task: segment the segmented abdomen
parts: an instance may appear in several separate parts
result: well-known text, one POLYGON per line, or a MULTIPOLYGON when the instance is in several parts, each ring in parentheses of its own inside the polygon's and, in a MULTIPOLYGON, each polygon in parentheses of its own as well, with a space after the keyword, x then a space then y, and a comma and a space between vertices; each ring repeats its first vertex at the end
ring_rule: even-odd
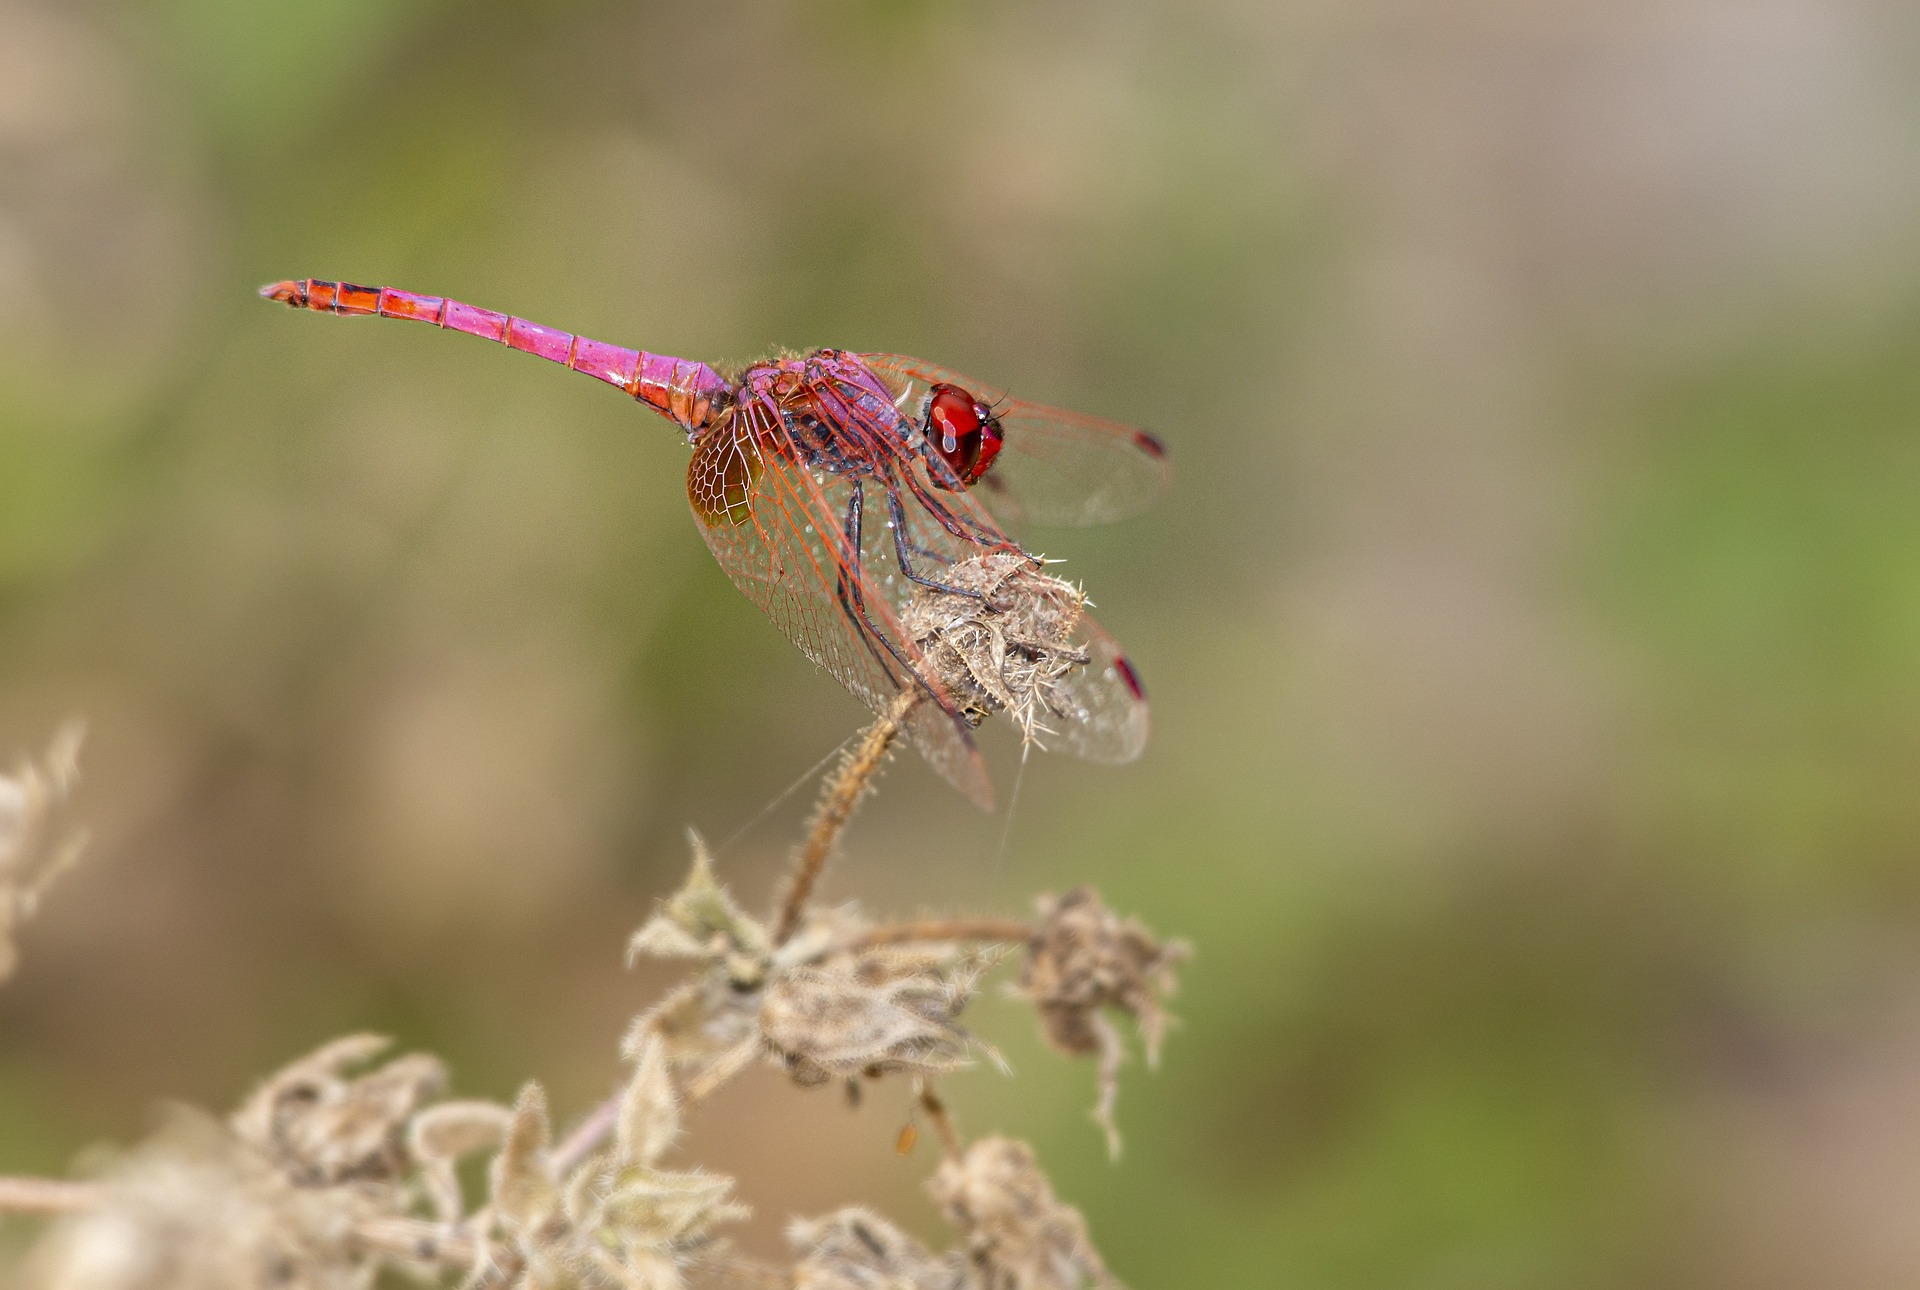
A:
POLYGON ((411 319, 485 338, 560 364, 620 388, 692 433, 709 424, 728 386, 707 364, 611 345, 454 300, 386 288, 308 279, 278 282, 260 290, 263 296, 300 308, 330 313, 411 319))

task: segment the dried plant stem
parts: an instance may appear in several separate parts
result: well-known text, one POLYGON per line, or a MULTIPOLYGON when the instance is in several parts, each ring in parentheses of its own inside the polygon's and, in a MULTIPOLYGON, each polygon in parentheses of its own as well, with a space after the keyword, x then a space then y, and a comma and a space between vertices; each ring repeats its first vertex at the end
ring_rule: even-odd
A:
POLYGON ((798 929, 805 906, 840 835, 867 792, 901 731, 901 724, 920 695, 907 689, 872 723, 826 783, 803 846, 796 857, 775 922, 773 944, 784 944, 798 929))
POLYGON ((556 1176, 564 1176, 596 1151, 611 1134, 617 1122, 625 1093, 625 1089, 618 1089, 582 1120, 564 1140, 554 1148, 549 1157, 549 1164, 556 1176))
POLYGON ((958 919, 926 919, 870 929, 851 941, 848 948, 859 950, 902 944, 963 941, 1005 943, 1025 943, 1033 937, 1034 927, 1018 920, 986 918, 962 918, 958 919))
POLYGON ((98 1184, 26 1177, 0 1177, 0 1213, 36 1215, 54 1215, 93 1208, 99 1204, 105 1192, 98 1184))
MULTIPOLYGON (((549 1165, 556 1175, 563 1175, 584 1161, 604 1144, 614 1131, 626 1093, 624 1088, 617 1090, 588 1114, 550 1154, 549 1165)), ((723 1054, 681 1089, 680 1106, 684 1109, 697 1105, 749 1065, 759 1048, 757 1041, 723 1054)))
POLYGON ((943 1102, 930 1084, 922 1084, 919 1093, 920 1103, 941 1142, 946 1155, 951 1159, 959 1159, 963 1153, 963 1144, 958 1132, 943 1102))

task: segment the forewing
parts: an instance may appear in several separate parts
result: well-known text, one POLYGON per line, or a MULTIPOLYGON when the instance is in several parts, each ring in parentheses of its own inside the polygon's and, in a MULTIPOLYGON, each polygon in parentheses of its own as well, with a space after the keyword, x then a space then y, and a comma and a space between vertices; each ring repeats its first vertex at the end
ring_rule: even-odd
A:
MULTIPOLYGON (((701 437, 689 467, 688 494, 705 540, 730 579, 807 657, 830 673, 875 713, 884 712, 903 688, 922 688, 918 652, 901 628, 892 603, 897 591, 883 586, 851 553, 842 531, 851 490, 844 479, 804 471, 779 420, 751 406, 701 437), (871 631, 855 617, 861 604, 871 631)), ((942 776, 983 808, 992 809, 992 790, 985 766, 949 696, 929 678, 906 722, 909 740, 942 776)))
POLYGON ((953 384, 994 408, 1005 433, 1003 452, 972 492, 984 496, 987 506, 1013 523, 1025 518, 1041 524, 1085 525, 1113 521, 1139 512, 1160 496, 1171 481, 1171 465, 1164 445, 1153 434, 1132 426, 1011 397, 1001 389, 909 356, 865 353, 863 360, 899 397, 902 411, 912 417, 933 383, 953 384))

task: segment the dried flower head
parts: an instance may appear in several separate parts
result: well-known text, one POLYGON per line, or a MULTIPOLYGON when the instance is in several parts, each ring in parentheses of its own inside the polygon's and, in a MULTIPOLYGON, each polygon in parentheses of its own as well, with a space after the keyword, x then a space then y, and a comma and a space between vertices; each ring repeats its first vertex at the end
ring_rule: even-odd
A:
POLYGON ((888 1073, 939 1074, 965 1064, 973 1039, 955 1021, 974 993, 987 961, 978 957, 957 955, 948 947, 912 950, 884 948, 830 958, 815 966, 798 967, 776 974, 765 990, 759 1013, 760 1031, 767 1050, 801 1085, 817 1085, 833 1079, 888 1073))
POLYGON ((388 1040, 374 1035, 354 1035, 333 1041, 270 1077, 230 1119, 233 1130, 297 1185, 311 1187, 359 1184, 375 1189, 397 1187, 407 1170, 406 1129, 410 1117, 445 1087, 445 1069, 438 1059, 426 1054, 408 1054, 355 1077, 345 1073, 370 1061, 388 1046, 388 1040))
POLYGON ((704 970, 637 1019, 627 1039, 629 1057, 657 1040, 673 1068, 687 1074, 689 1095, 699 1098, 762 1056, 782 1067, 802 1086, 883 1073, 937 1074, 963 1065, 978 1042, 956 1023, 991 960, 947 945, 915 948, 878 947, 854 953, 839 949, 865 928, 849 909, 811 910, 791 937, 773 949, 762 924, 745 914, 712 875, 710 856, 695 835, 693 871, 683 886, 630 941, 630 954, 705 960, 704 970))
POLYGON ((364 1194, 348 1189, 299 1187, 217 1121, 197 1113, 179 1112, 155 1139, 115 1164, 103 1178, 101 1203, 54 1226, 29 1260, 24 1283, 33 1290, 253 1290, 266 1286, 294 1290, 367 1290, 377 1270, 373 1258, 354 1247, 353 1227, 370 1209, 364 1194))
POLYGON ((1074 1056, 1100 1055, 1100 1094, 1094 1115, 1107 1134, 1111 1153, 1119 1154, 1119 1138, 1114 1119, 1119 1067, 1124 1059, 1124 1044, 1103 1010, 1111 1008, 1136 1018, 1150 1066, 1156 1065, 1169 1018, 1160 1002, 1176 988, 1173 968, 1190 953, 1184 942, 1161 943, 1141 924, 1111 912, 1092 888, 1079 887, 1058 898, 1044 897, 1037 903, 1041 922, 1029 945, 1019 984, 1021 992, 1036 1006, 1046 1038, 1059 1050, 1074 1056))
POLYGON ((964 1234, 966 1253, 985 1290, 1081 1290, 1085 1285, 1118 1287, 1093 1247, 1080 1212, 1058 1200, 1026 1143, 996 1136, 976 1142, 959 1157, 945 1160, 927 1186, 949 1222, 964 1234))
POLYGON ((1048 732, 1047 717, 1069 717, 1079 706, 1065 688, 1068 678, 1091 661, 1090 653, 1071 639, 1085 609, 1085 594, 1072 583, 1044 574, 1042 561, 1018 552, 996 551, 954 563, 940 575, 949 586, 972 595, 921 587, 903 607, 900 619, 931 670, 975 725, 995 712, 1006 711, 1029 742, 1048 732))
POLYGON ((787 1239, 799 1257, 793 1269, 792 1290, 968 1290, 973 1283, 964 1258, 956 1254, 937 1256, 883 1218, 863 1208, 849 1207, 818 1219, 794 1221, 788 1228, 787 1239))
POLYGON ((46 891, 78 858, 84 844, 84 833, 68 832, 58 842, 52 840, 51 820, 78 780, 78 757, 85 730, 79 722, 69 722, 57 733, 41 762, 22 761, 11 775, 0 775, 0 983, 8 979, 16 968, 18 953, 13 939, 18 928, 34 914, 46 891))
POLYGON ((689 833, 694 865, 682 886, 629 941, 628 956, 699 961, 702 969, 635 1019, 623 1044, 627 1057, 637 1062, 645 1046, 658 1041, 672 1069, 685 1077, 696 1099, 751 1064, 760 1050, 757 1016, 761 992, 775 961, 766 927, 743 911, 713 875, 711 856, 698 833, 689 833))

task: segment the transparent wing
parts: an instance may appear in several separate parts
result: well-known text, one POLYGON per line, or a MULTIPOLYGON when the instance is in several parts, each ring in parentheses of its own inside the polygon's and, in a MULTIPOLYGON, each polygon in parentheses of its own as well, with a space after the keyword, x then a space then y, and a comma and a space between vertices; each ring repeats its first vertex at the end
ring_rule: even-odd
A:
POLYGON ((904 689, 923 686, 929 698, 914 707, 907 720, 907 737, 934 769, 983 809, 992 809, 993 793, 985 765, 951 697, 923 665, 918 651, 901 627, 894 608, 896 594, 854 558, 843 531, 853 487, 847 478, 807 472, 798 465, 798 454, 778 419, 752 406, 702 436, 689 467, 688 494, 705 540, 730 579, 807 656, 878 714, 904 689))
POLYGON ((912 418, 933 383, 953 384, 995 408, 1005 435, 1003 452, 973 491, 984 495, 987 506, 1016 524, 1023 518, 1044 524, 1086 525, 1117 520, 1144 510, 1166 490, 1172 476, 1166 447, 1151 433, 1128 425, 1014 398, 997 388, 912 357, 887 354, 866 354, 859 356, 899 399, 902 412, 912 418))

